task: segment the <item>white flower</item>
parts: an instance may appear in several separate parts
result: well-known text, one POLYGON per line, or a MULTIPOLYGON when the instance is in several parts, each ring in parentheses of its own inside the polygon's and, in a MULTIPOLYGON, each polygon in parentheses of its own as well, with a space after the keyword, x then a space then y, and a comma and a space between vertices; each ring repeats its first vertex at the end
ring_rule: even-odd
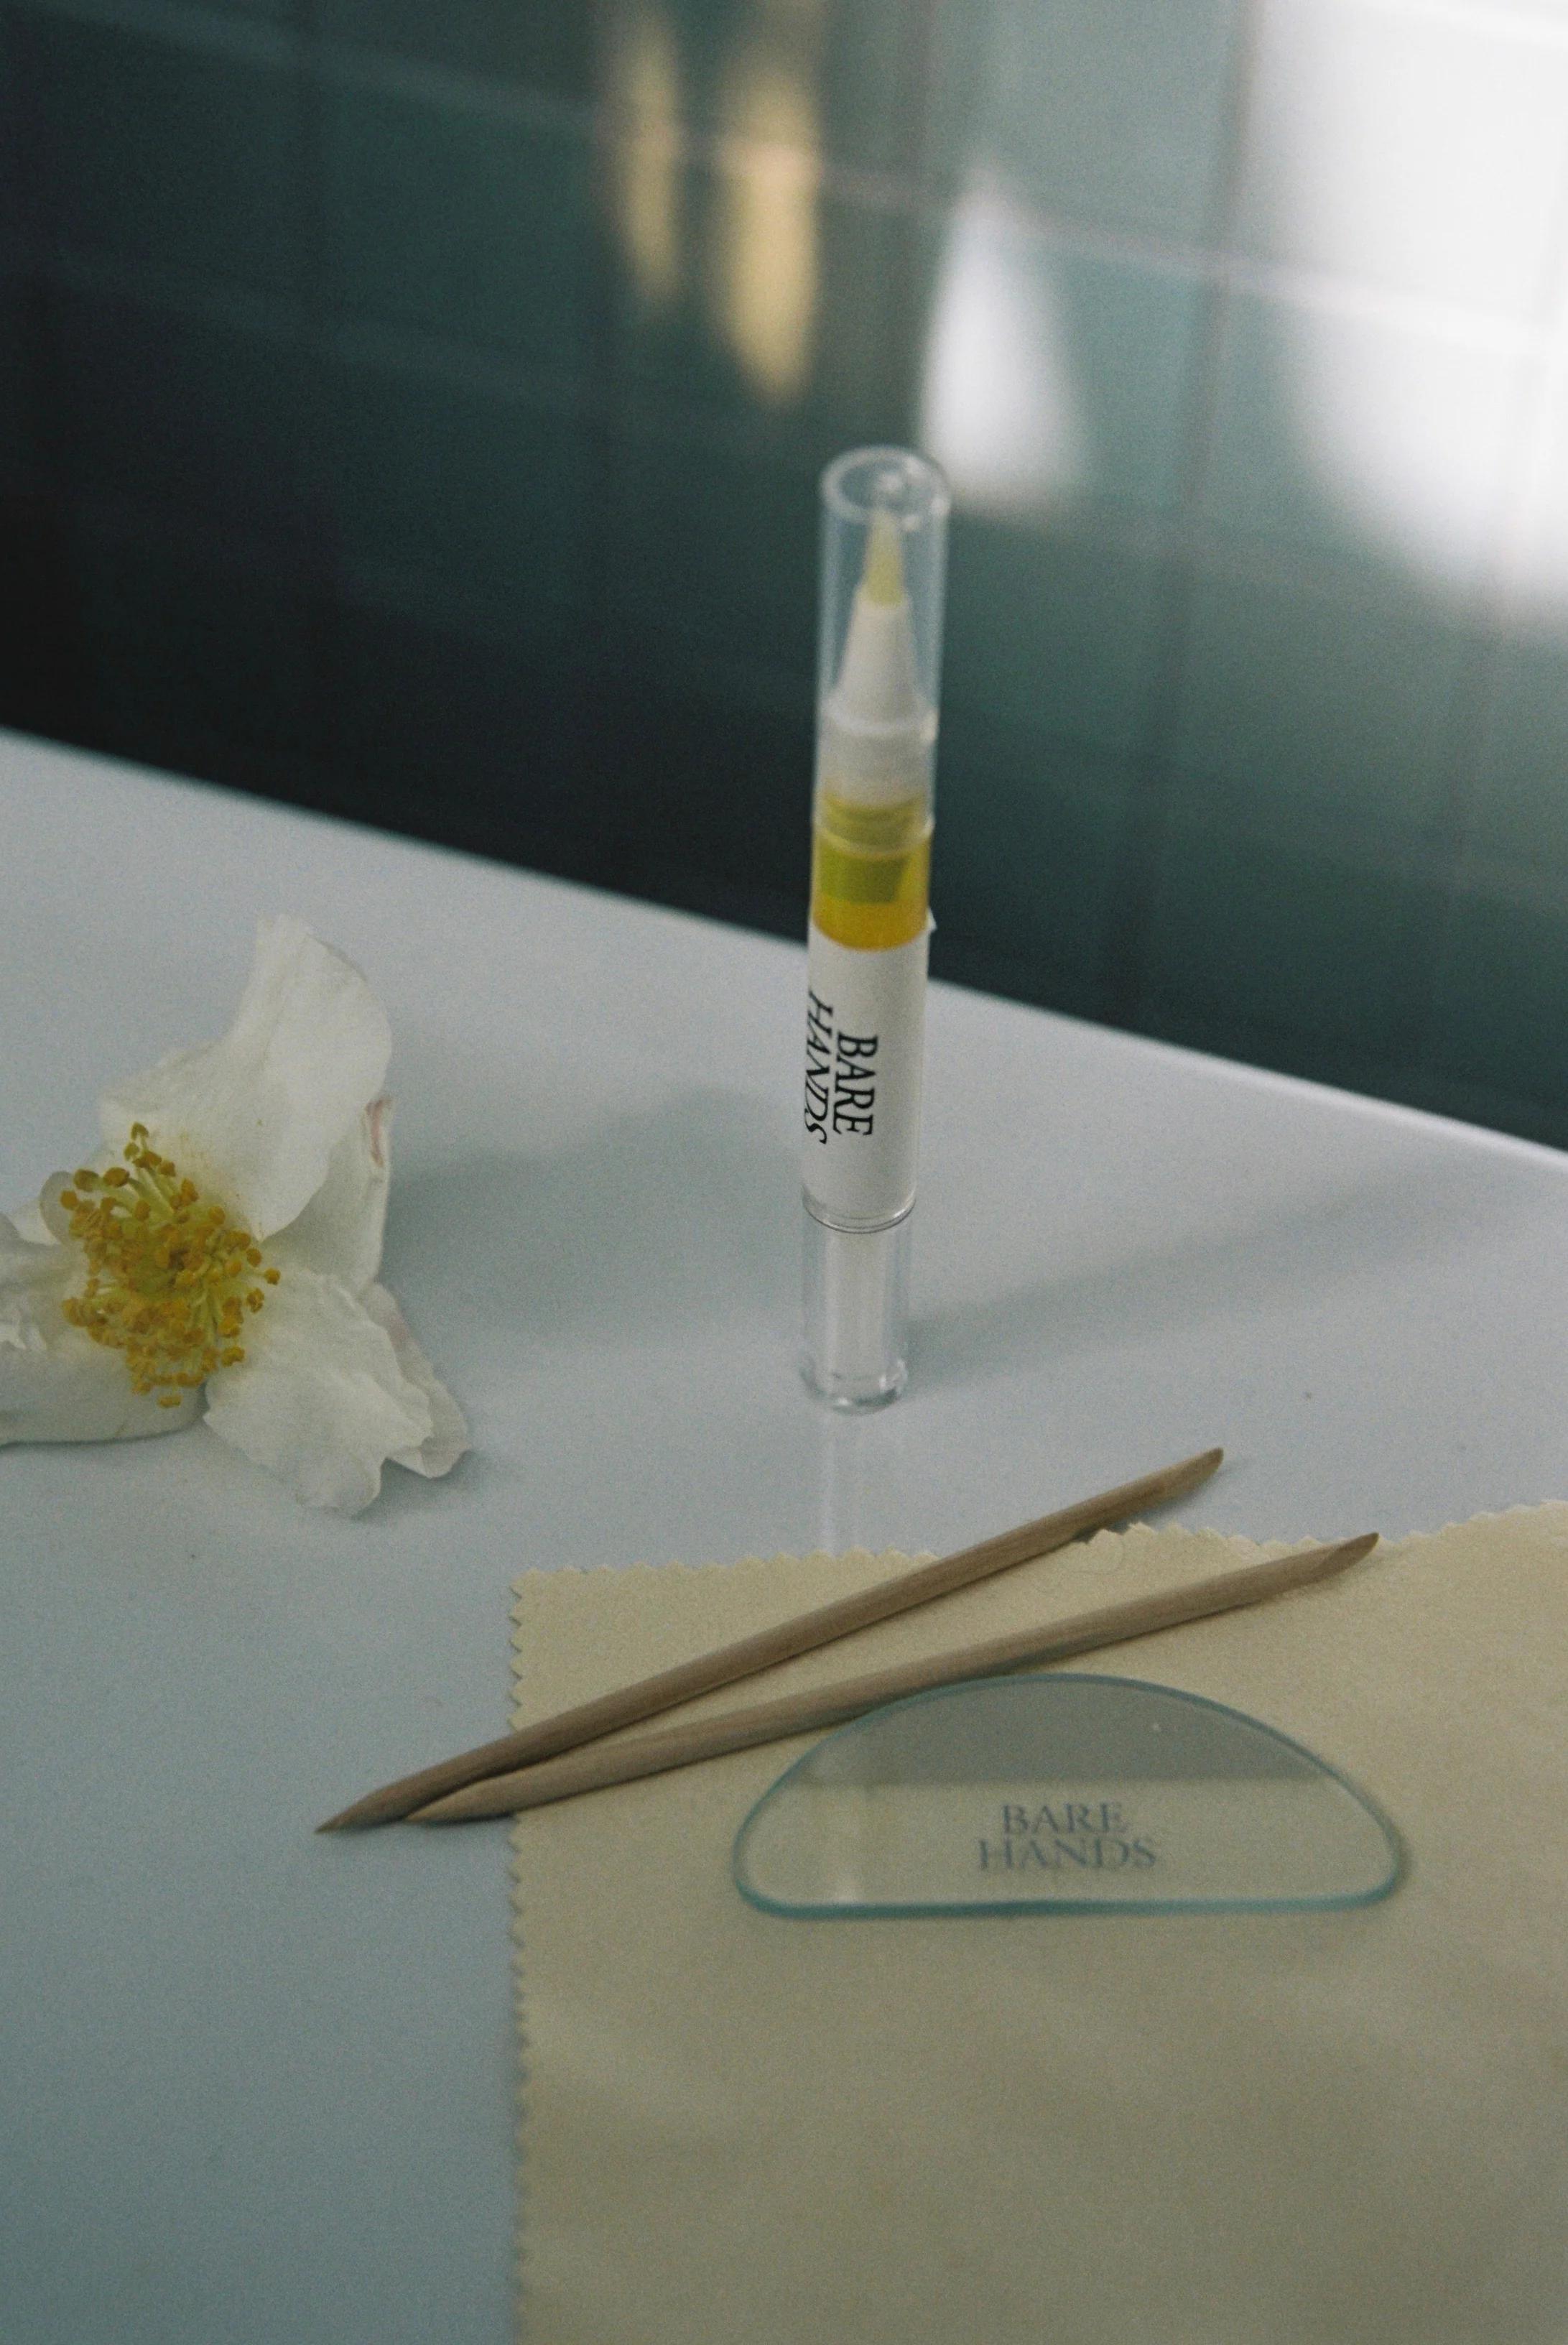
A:
POLYGON ((234 1021, 222 1041, 168 1057, 100 1102, 104 1152, 74 1173, 52 1176, 35 1205, 0 1222, 0 1442, 117 1439, 173 1430, 191 1420, 205 1393, 207 1424, 309 1503, 356 1513, 376 1497, 387 1459, 430 1476, 444 1475, 469 1446, 463 1417, 414 1341, 391 1295, 377 1284, 389 1184, 389 1103, 381 1094, 391 1042, 385 1013, 360 974, 292 918, 260 922, 252 969, 234 1021))

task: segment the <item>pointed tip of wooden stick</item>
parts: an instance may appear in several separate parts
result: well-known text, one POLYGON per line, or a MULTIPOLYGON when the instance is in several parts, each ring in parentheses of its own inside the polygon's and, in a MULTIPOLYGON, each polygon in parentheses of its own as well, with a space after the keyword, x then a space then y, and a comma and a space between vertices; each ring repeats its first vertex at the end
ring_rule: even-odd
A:
POLYGON ((1379 1545, 1381 1535, 1375 1531, 1297 1551, 1308 1584, 1337 1575, 1363 1558, 1379 1545))
POLYGON ((495 1819, 515 1813, 519 1807, 536 1804, 532 1798, 520 1801, 513 1796, 523 1779, 537 1772, 537 1768, 484 1777, 445 1792, 410 1810, 400 1821, 421 1825, 449 1825, 495 1819))
POLYGON ((389 1794, 395 1787, 387 1788, 369 1794, 314 1827, 317 1832, 322 1834, 365 1829, 397 1820, 402 1812, 394 1800, 389 1801, 389 1794))
MULTIPOLYGON (((358 1812, 359 1803, 356 1803, 317 1825, 314 1830, 319 1834, 327 1834, 357 1829, 362 1821, 358 1812)), ((378 1821, 372 1817, 362 1819, 367 1822, 378 1821)))
POLYGON ((1179 1462, 1160 1477, 1173 1496, 1185 1494, 1210 1477, 1224 1461, 1224 1447, 1215 1446, 1179 1462))

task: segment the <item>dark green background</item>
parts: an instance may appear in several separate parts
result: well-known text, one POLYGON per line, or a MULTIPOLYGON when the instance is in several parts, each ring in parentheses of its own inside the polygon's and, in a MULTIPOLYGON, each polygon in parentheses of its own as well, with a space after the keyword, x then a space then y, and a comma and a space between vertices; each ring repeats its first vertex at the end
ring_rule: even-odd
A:
MULTIPOLYGON (((1508 589, 1506 466, 1518 434, 1552 398, 1553 293, 1536 261, 1553 134, 1535 121, 1514 219, 1494 207, 1495 268, 1466 246, 1438 284, 1349 265, 1345 311, 1432 383, 1500 416, 1498 484, 1440 585, 1357 526, 1306 462, 1287 384, 1293 320, 1346 265, 1260 226, 1247 157, 1269 146, 1267 66, 1295 8, 1382 36, 1367 0, 608 0, 596 10, 561 0, 15 0, 0 10, 5 137, 0 198, 0 482, 9 548, 0 637, 0 718, 66 738, 789 934, 804 925, 818 468, 847 444, 915 439, 942 268, 959 218, 987 282, 1056 318, 1093 458, 1052 509, 962 501, 953 535, 936 887, 938 971, 1025 999, 1561 1142, 1568 1137, 1568 655, 1558 629, 1508 589), (781 183, 815 255, 814 327, 801 368, 770 393, 737 355, 718 288, 725 224, 781 183), (675 258, 652 289, 627 253, 622 188, 640 162, 665 192, 675 258), (671 73, 633 86, 618 66, 651 31, 671 73)), ((1425 52, 1502 104, 1453 41, 1539 78, 1563 67, 1550 21, 1448 13, 1400 12, 1419 107, 1425 52)))

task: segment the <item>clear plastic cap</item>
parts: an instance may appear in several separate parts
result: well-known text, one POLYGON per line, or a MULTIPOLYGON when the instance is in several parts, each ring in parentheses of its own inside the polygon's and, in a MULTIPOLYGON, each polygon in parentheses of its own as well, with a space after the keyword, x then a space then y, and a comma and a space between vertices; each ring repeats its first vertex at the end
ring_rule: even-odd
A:
POLYGON ((938 467, 911 451, 886 447, 852 451, 835 460, 822 475, 823 529, 818 655, 819 785, 869 804, 891 801, 922 788, 929 800, 938 705, 949 489, 938 467))

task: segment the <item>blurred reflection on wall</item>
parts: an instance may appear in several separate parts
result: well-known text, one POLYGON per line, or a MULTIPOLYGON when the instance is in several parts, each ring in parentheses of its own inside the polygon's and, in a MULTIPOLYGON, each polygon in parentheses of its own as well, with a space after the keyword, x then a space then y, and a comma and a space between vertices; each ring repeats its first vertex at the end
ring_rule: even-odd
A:
POLYGON ((1560 1140, 1568 1132, 1568 22, 1541 0, 608 0, 591 12, 528 0, 318 0, 308 39, 287 9, 196 0, 12 0, 0 144, 0 496, 17 558, 0 629, 0 714, 62 736, 795 935, 804 919, 818 471, 847 444, 912 440, 942 458, 956 489, 935 893, 938 970, 1044 1004, 1560 1140))

